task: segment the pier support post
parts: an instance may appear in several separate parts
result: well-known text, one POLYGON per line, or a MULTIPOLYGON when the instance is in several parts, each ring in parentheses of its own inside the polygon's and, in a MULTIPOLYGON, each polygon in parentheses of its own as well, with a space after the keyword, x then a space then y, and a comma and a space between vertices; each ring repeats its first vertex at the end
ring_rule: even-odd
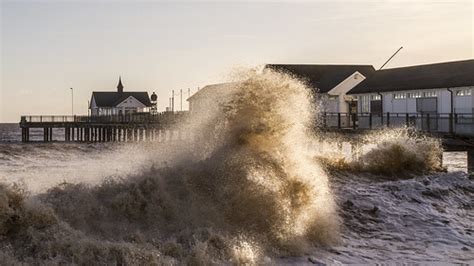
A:
POLYGON ((43 135, 44 133, 43 137, 43 141, 46 142, 48 141, 48 132, 49 132, 48 128, 44 128, 43 131, 43 135))
POLYGON ((474 149, 469 149, 467 152, 467 168, 469 176, 474 177, 474 149))
POLYGON ((22 128, 22 142, 26 142, 26 128, 22 128))

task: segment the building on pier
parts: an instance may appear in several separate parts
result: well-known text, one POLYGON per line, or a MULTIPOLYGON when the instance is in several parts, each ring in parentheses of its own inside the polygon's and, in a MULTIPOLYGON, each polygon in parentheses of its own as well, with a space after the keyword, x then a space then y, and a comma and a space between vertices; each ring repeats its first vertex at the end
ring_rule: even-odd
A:
POLYGON ((322 99, 322 104, 323 112, 345 113, 349 113, 356 110, 356 104, 355 99, 346 94, 353 88, 375 72, 374 66, 368 65, 335 65, 313 64, 267 64, 264 69, 271 69, 286 72, 293 75, 307 83, 318 97, 322 99))
POLYGON ((464 60, 449 62, 403 67, 380 70, 356 86, 348 93, 358 100, 357 113, 370 113, 373 119, 383 118, 383 113, 421 115, 429 117, 431 130, 440 130, 447 131, 450 126, 448 116, 453 117, 457 126, 457 133, 474 133, 472 119, 474 112, 474 60, 464 60), (445 122, 439 122, 438 116, 446 116, 445 122), (468 121, 464 121, 462 117, 467 117, 468 121))
POLYGON ((154 108, 147 91, 140 92, 134 91, 129 91, 125 92, 123 89, 124 87, 120 77, 117 87, 117 91, 102 91, 98 92, 94 91, 92 94, 89 108, 92 116, 98 116, 123 115, 137 113, 145 113, 149 112, 154 108))
POLYGON ((202 115, 210 114, 219 110, 210 110, 213 108, 220 108, 220 104, 225 103, 225 101, 229 99, 229 97, 232 93, 237 83, 235 82, 231 82, 227 83, 223 83, 208 85, 199 90, 186 100, 189 102, 189 112, 192 114, 196 114, 198 113, 202 115))

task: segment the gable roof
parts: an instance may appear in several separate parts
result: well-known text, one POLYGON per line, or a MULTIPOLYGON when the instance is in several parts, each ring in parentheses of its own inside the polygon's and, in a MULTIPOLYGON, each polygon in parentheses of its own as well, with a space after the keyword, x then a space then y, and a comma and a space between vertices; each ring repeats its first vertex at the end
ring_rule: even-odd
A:
POLYGON ((207 97, 218 94, 223 92, 223 90, 228 90, 237 84, 236 82, 230 82, 226 83, 222 83, 207 85, 202 88, 195 93, 190 97, 186 100, 191 101, 201 97, 207 97))
POLYGON ((307 84, 313 88, 317 88, 319 93, 326 93, 357 71, 366 77, 372 75, 376 70, 370 65, 336 65, 304 64, 269 64, 264 67, 279 71, 287 72, 294 75, 298 78, 302 79, 307 82, 307 84))
MULTIPOLYGON (((96 106, 101 107, 114 107, 126 99, 130 96, 135 98, 147 107, 151 107, 151 104, 148 92, 93 92, 91 97, 95 99, 96 106)), ((92 105, 92 100, 91 103, 92 105)))
POLYGON ((380 70, 376 71, 374 75, 366 79, 352 89, 348 94, 379 92, 400 91, 418 89, 428 89, 458 87, 469 86, 474 86, 474 60, 466 60, 462 61, 457 61, 440 63, 405 67, 380 70))

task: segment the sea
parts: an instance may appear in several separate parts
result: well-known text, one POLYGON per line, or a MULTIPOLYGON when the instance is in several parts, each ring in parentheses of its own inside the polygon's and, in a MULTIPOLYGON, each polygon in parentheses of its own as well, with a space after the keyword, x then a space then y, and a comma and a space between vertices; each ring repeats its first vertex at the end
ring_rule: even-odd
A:
POLYGON ((335 137, 305 129, 315 109, 302 83, 280 73, 247 74, 248 81, 226 97, 218 96, 232 112, 207 114, 196 119, 188 130, 200 132, 193 138, 165 143, 146 142, 128 143, 66 143, 60 130, 56 131, 52 143, 42 143, 42 130, 31 132, 32 143, 22 143, 19 124, 0 124, 0 261, 9 265, 26 264, 45 265, 68 264, 113 265, 250 264, 288 265, 405 264, 437 265, 474 264, 474 183, 466 168, 466 152, 442 152, 437 141, 424 136, 414 136, 405 129, 383 130, 367 138, 357 159, 350 155, 348 144, 335 137), (435 165, 441 157, 442 165, 435 165))

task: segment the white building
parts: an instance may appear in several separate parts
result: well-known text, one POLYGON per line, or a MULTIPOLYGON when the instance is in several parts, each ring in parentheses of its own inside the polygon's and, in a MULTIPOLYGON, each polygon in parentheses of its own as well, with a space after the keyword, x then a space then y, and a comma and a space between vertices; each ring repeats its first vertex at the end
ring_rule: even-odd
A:
POLYGON ((100 92, 93 92, 92 94, 89 108, 90 108, 92 116, 113 115, 123 115, 127 114, 149 112, 152 105, 148 92, 124 92, 122 83, 120 77, 116 92, 112 91, 100 92))
POLYGON ((355 111, 356 107, 355 102, 353 97, 347 95, 347 92, 363 81, 366 77, 373 74, 376 70, 370 65, 330 65, 310 64, 306 65, 296 64, 268 64, 266 68, 289 73, 306 82, 313 90, 315 94, 323 99, 323 112, 348 113, 355 111))
POLYGON ((189 110, 191 114, 198 114, 198 113, 202 115, 206 113, 212 113, 220 110, 220 104, 225 103, 229 98, 234 90, 236 83, 220 83, 218 84, 206 85, 191 96, 187 100, 189 103, 189 110))
MULTIPOLYGON (((379 70, 373 75, 352 89, 349 94, 357 98, 358 102, 357 113, 370 113, 375 117, 381 117, 382 114, 392 116, 398 114, 405 119, 406 115, 410 117, 418 117, 422 114, 429 117, 437 117, 446 120, 449 116, 464 117, 472 117, 474 110, 474 60, 459 61, 379 70)), ((446 123, 440 125, 437 121, 429 126, 434 127, 448 127, 446 123)))

